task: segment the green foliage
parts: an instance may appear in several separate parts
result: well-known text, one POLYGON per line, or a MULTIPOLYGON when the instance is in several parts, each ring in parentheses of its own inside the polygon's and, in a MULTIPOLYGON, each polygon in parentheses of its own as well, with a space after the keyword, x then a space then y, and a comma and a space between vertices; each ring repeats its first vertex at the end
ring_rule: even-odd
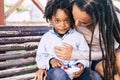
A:
POLYGON ((120 0, 114 0, 116 1, 120 1, 120 0))
MULTIPOLYGON (((21 12, 29 11, 30 10, 26 7, 22 5, 16 9, 16 12, 20 13, 21 12)), ((11 8, 14 4, 5 3, 5 10, 7 10, 11 8)))
POLYGON ((28 8, 24 6, 19 6, 21 7, 17 8, 17 12, 21 12, 28 11, 30 10, 28 8))
POLYGON ((12 5, 8 3, 5 3, 5 10, 11 9, 9 8, 13 6, 12 5))

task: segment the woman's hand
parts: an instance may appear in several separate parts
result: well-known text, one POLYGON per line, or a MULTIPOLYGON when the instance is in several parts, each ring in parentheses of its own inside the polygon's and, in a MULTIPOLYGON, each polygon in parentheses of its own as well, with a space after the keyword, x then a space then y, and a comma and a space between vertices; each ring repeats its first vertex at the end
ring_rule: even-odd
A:
POLYGON ((60 61, 60 60, 53 58, 50 60, 50 64, 52 68, 60 67, 64 66, 63 62, 60 61))
POLYGON ((73 77, 76 78, 80 76, 84 71, 84 67, 83 64, 79 63, 77 66, 81 69, 80 70, 74 73, 73 72, 73 77))
POLYGON ((47 74, 46 75, 46 70, 44 69, 39 69, 36 73, 34 79, 35 80, 46 80, 47 74))
POLYGON ((71 55, 72 55, 73 48, 70 44, 64 43, 63 42, 64 47, 55 46, 55 49, 54 50, 56 54, 60 59, 69 60, 71 59, 71 55))

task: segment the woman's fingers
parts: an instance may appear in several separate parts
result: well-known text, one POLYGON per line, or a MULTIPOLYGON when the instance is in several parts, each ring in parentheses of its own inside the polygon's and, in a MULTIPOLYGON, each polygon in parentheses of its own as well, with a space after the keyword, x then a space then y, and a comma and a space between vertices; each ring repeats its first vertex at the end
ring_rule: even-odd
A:
POLYGON ((73 47, 72 46, 66 43, 64 43, 62 44, 66 47, 63 47, 55 46, 54 50, 56 54, 60 59, 69 60, 71 59, 71 53, 72 55, 73 47))
POLYGON ((60 59, 69 60, 71 58, 69 56, 71 55, 66 55, 66 52, 63 50, 62 50, 55 48, 54 50, 56 54, 60 59))
POLYGON ((67 48, 68 47, 72 47, 70 44, 63 42, 63 45, 67 48))
POLYGON ((59 51, 64 51, 66 48, 65 47, 55 46, 55 49, 59 51))
POLYGON ((57 56, 60 58, 64 57, 64 48, 63 48, 56 46, 55 46, 54 50, 57 56))

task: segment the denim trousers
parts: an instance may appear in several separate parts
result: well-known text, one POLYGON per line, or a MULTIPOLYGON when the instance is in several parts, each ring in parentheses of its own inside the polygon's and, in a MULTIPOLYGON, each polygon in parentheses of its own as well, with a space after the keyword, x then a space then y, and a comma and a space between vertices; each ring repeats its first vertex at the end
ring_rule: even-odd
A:
MULTIPOLYGON (((47 73, 47 80, 71 80, 68 75, 63 69, 59 68, 52 68, 48 70, 47 73)), ((71 79, 74 80, 92 80, 90 76, 90 72, 89 68, 85 68, 83 73, 77 78, 71 79)), ((97 79, 96 78, 96 80, 97 80, 97 79)))

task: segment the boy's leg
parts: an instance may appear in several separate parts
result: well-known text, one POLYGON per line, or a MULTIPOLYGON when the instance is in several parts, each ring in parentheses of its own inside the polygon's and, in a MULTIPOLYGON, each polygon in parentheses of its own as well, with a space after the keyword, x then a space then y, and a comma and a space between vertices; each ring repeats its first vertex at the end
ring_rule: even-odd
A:
POLYGON ((79 75, 81 76, 72 80, 92 80, 90 76, 90 69, 89 68, 85 68, 83 73, 81 74, 83 75, 79 75))
POLYGON ((51 69, 47 71, 47 80, 70 80, 70 79, 66 72, 60 68, 51 68, 51 69))

